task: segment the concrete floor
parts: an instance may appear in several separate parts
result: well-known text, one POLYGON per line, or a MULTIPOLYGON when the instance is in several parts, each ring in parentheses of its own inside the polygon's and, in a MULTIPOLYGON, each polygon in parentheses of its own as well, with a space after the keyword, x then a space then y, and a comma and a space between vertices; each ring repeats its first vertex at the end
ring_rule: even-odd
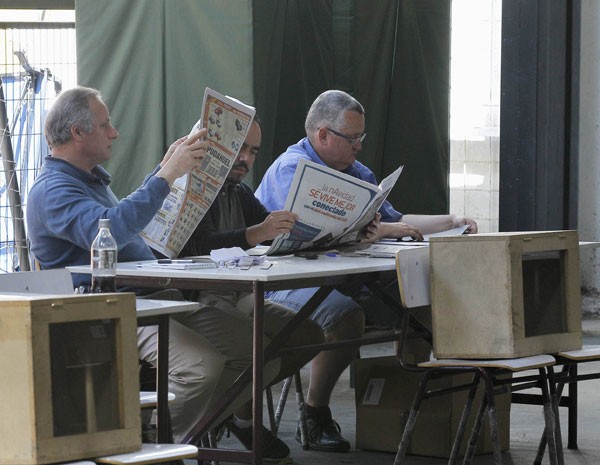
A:
MULTIPOLYGON (((356 413, 354 389, 350 388, 349 376, 350 372, 346 370, 336 387, 333 397, 332 412, 339 424, 345 437, 352 442, 353 448, 350 453, 338 454, 309 451, 304 451, 294 438, 297 422, 297 411, 293 392, 291 392, 282 420, 279 435, 290 447, 293 463, 300 465, 330 464, 335 465, 352 465, 379 464, 392 465, 394 461, 394 453, 355 450, 356 413)), ((597 465, 600 461, 600 380, 579 383, 579 393, 578 450, 567 450, 565 444, 565 464, 570 465, 597 465)), ((504 465, 530 465, 533 461, 542 429, 543 421, 540 406, 534 406, 513 404, 511 408, 510 431, 510 449, 502 456, 504 465)), ((584 344, 600 344, 600 320, 584 322, 584 344)), ((405 465, 440 465, 448 462, 443 459, 427 457, 407 456, 405 465)), ((361 348, 361 354, 363 358, 390 354, 392 349, 388 344, 361 348)), ((580 373, 600 371, 600 361, 581 365, 580 373)), ((487 465, 493 463, 491 454, 475 456, 474 465, 487 465)), ((240 447, 235 438, 224 438, 221 443, 223 447, 240 447)), ((567 426, 565 420, 567 410, 561 409, 561 417, 563 438, 566 438, 567 426)), ((308 369, 304 368, 302 373, 304 387, 308 382, 308 369)), ((274 390, 274 398, 278 396, 277 386, 274 390)), ((543 463, 549 463, 547 454, 543 463)), ((194 463, 186 460, 186 465, 194 463)))

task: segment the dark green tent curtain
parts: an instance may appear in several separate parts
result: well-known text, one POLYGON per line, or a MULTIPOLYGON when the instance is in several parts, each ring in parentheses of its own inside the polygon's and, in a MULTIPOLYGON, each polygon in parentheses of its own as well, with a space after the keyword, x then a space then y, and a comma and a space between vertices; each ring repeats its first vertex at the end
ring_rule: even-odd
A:
POLYGON ((434 214, 447 212, 449 205, 449 102, 450 80, 450 45, 451 1, 401 1, 397 31, 395 63, 391 87, 389 112, 387 116, 387 128, 383 158, 383 174, 389 173, 399 164, 406 166, 393 196, 393 203, 402 211, 434 214))
POLYGON ((255 187, 274 158, 304 135, 304 118, 313 99, 324 90, 338 88, 353 94, 366 108, 367 135, 360 158, 381 179, 403 163, 406 168, 390 198, 396 207, 403 212, 442 213, 448 210, 448 115, 450 0, 110 0, 76 0, 77 55, 79 84, 99 88, 106 99, 121 137, 113 146, 113 158, 106 166, 113 175, 113 189, 121 197, 135 189, 161 158, 169 143, 187 133, 199 115, 203 92, 206 85, 257 107, 263 126, 263 147, 248 182, 255 187))
POLYGON ((334 75, 335 53, 333 30, 333 1, 268 0, 254 2, 253 12, 254 58, 254 84, 257 110, 262 119, 264 132, 260 157, 255 162, 256 184, 260 181, 260 173, 264 173, 274 158, 288 146, 297 141, 304 135, 304 118, 311 103, 319 93, 335 86, 334 75))
POLYGON ((304 136, 304 119, 309 106, 316 96, 325 90, 334 88, 345 90, 354 96, 365 106, 367 135, 360 158, 381 179, 403 163, 406 170, 389 198, 401 212, 445 213, 448 208, 449 131, 448 126, 450 26, 450 1, 430 0, 328 0, 262 0, 253 2, 254 36, 254 85, 256 106, 263 119, 264 132, 262 153, 256 163, 255 184, 273 160, 289 146, 304 136))

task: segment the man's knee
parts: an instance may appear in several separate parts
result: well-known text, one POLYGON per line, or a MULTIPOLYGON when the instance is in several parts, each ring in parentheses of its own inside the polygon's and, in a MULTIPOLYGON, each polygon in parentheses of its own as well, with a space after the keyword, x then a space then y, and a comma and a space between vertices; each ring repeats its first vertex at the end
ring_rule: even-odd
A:
POLYGON ((348 312, 334 325, 330 327, 328 331, 325 331, 325 338, 329 341, 333 341, 351 338, 355 337, 359 337, 363 334, 365 325, 365 315, 361 308, 355 308, 348 312))
POLYGON ((323 331, 319 324, 307 318, 300 327, 297 332, 301 335, 302 339, 302 343, 307 345, 312 344, 320 344, 325 340, 323 331))

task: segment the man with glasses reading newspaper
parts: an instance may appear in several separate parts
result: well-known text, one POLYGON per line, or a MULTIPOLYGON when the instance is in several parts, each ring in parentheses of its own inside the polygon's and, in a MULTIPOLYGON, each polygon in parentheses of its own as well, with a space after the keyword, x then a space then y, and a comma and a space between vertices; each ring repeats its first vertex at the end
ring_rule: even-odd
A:
MULTIPOLYGON (((345 91, 329 90, 318 96, 309 109, 305 122, 306 137, 290 147, 269 167, 255 193, 268 210, 283 209, 299 160, 303 158, 340 171, 373 184, 378 184, 372 170, 356 160, 365 139, 365 112, 363 106, 345 91)), ((306 409, 310 447, 315 450, 339 452, 347 452, 351 444, 342 436, 338 424, 333 420, 329 406, 331 394, 339 376, 357 354, 354 347, 321 352, 311 363, 310 383, 306 401, 306 409)), ((389 202, 385 201, 379 211, 381 216, 377 233, 368 238, 374 240, 385 237, 399 238, 406 237, 422 240, 423 235, 450 229, 463 225, 468 225, 468 232, 477 233, 477 225, 474 220, 454 215, 405 215, 395 210, 389 202)), ((322 326, 327 343, 361 336, 364 329, 365 317, 362 307, 351 298, 334 290, 316 310, 312 317, 322 326)), ((269 300, 280 303, 291 309, 300 309, 318 289, 305 289, 274 291, 267 296, 269 300)), ((299 431, 295 437, 300 438, 299 431)))

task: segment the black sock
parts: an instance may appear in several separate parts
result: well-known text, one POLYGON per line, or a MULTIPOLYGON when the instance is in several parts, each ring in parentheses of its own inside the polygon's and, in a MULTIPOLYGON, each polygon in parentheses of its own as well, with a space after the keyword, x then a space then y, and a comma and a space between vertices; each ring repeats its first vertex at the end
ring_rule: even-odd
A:
POLYGON ((319 423, 330 421, 332 417, 330 409, 328 406, 322 407, 313 407, 308 404, 305 404, 305 412, 307 418, 315 419, 319 421, 319 423))

